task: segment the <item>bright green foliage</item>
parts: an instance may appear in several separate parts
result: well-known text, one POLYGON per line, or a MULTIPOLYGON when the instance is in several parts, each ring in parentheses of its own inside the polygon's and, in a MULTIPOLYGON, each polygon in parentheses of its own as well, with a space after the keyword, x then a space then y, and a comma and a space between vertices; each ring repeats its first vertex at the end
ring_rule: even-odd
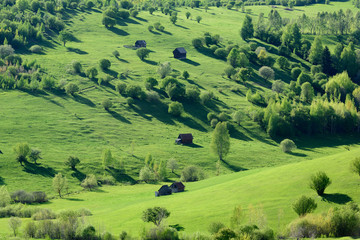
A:
POLYGON ((215 236, 215 240, 227 240, 234 239, 236 236, 236 234, 232 229, 228 228, 225 227, 225 228, 220 229, 218 233, 215 236))
POLYGON ((290 63, 289 63, 288 59, 282 56, 276 59, 276 63, 278 64, 281 69, 286 70, 290 67, 290 63))
POLYGON ((216 126, 212 136, 211 147, 212 151, 218 156, 220 160, 223 160, 223 156, 224 158, 228 153, 230 149, 230 136, 227 127, 227 123, 225 122, 219 122, 216 126))
POLYGON ((158 176, 160 181, 163 181, 167 179, 166 163, 167 162, 163 160, 161 161, 160 162, 158 169, 158 176))
POLYGON ((98 185, 96 177, 94 174, 91 174, 87 175, 85 179, 82 181, 81 186, 86 189, 91 191, 93 189, 98 187, 98 185))
POLYGON ((31 151, 29 145, 26 143, 18 143, 13 149, 16 155, 16 159, 23 167, 23 163, 27 161, 27 158, 31 151))
POLYGON ((9 226, 11 230, 12 230, 15 237, 17 236, 18 230, 20 227, 22 223, 21 219, 17 217, 11 217, 9 220, 9 226))
POLYGON ((96 77, 98 74, 98 72, 96 68, 94 67, 89 67, 86 71, 86 76, 87 76, 91 79, 97 78, 96 77))
POLYGON ((293 209, 300 217, 312 212, 317 208, 317 205, 314 199, 307 197, 303 195, 295 202, 292 204, 293 209))
POLYGON ((80 164, 80 161, 78 157, 74 156, 69 156, 69 158, 65 161, 65 165, 71 168, 72 170, 76 170, 76 165, 80 164))
POLYGON ((53 179, 52 185, 54 190, 59 196, 61 199, 62 195, 62 192, 66 189, 68 185, 66 177, 64 176, 60 173, 57 173, 53 179))
POLYGON ((310 188, 316 191, 319 196, 321 196, 323 195, 326 188, 331 184, 331 180, 330 179, 326 174, 325 172, 320 171, 310 177, 310 188))
POLYGON ((11 200, 11 198, 6 186, 1 186, 0 189, 0 208, 5 207, 10 204, 11 200))
POLYGON ((109 166, 113 163, 113 159, 112 154, 110 149, 104 149, 102 153, 102 163, 104 168, 108 167, 109 166))
POLYGON ((335 75, 336 76, 331 77, 327 83, 326 82, 326 87, 325 92, 334 97, 342 96, 344 99, 347 94, 352 94, 355 89, 356 86, 352 81, 349 76, 347 72, 343 72, 343 73, 335 75))
POLYGON ((316 37, 313 43, 312 44, 310 51, 309 57, 308 57, 310 62, 315 65, 321 64, 322 62, 322 57, 323 49, 322 42, 320 37, 316 37))
POLYGON ((359 69, 359 66, 357 62, 357 59, 353 43, 351 42, 348 46, 344 48, 341 54, 340 59, 340 63, 343 70, 347 71, 347 72, 351 78, 355 77, 359 69))
POLYGON ((265 79, 267 80, 274 79, 275 75, 275 73, 273 69, 269 67, 265 66, 264 66, 259 69, 259 75, 265 79))
POLYGON ((252 19, 249 15, 245 15, 245 21, 244 19, 242 27, 240 31, 240 35, 244 41, 245 40, 246 40, 253 37, 254 31, 253 22, 252 24, 252 19))
POLYGON ((169 104, 168 113, 169 113, 174 116, 181 116, 181 115, 183 112, 184 111, 183 106, 180 102, 173 102, 169 104))
POLYGON ((307 103, 311 103, 313 98, 314 98, 315 94, 314 92, 314 88, 312 86, 309 82, 306 82, 301 85, 301 93, 300 98, 303 102, 307 103))
POLYGON ((158 69, 157 71, 161 78, 164 78, 169 75, 172 71, 171 65, 170 62, 166 62, 159 64, 158 69))
POLYGON ((73 34, 66 30, 61 30, 63 31, 60 31, 58 38, 60 39, 58 40, 62 42, 65 47, 66 43, 74 40, 74 38, 73 34))
POLYGON ((219 232, 219 230, 225 227, 225 225, 221 222, 212 222, 209 226, 209 228, 208 229, 211 234, 215 234, 219 232))
POLYGON ((183 169, 181 175, 181 181, 188 182, 198 181, 203 179, 204 177, 203 172, 196 166, 190 165, 192 166, 188 166, 183 169))
POLYGON ((143 61, 144 59, 149 57, 149 53, 151 52, 149 49, 145 48, 140 48, 138 49, 137 49, 136 53, 137 55, 140 59, 141 60, 143 61))
POLYGON ((151 222, 155 224, 156 226, 160 226, 161 223, 164 219, 169 217, 170 216, 170 212, 167 209, 159 207, 152 207, 154 208, 149 208, 143 212, 142 220, 145 222, 151 222))
POLYGON ((150 77, 145 80, 145 85, 146 89, 150 90, 151 89, 152 89, 156 86, 158 85, 158 81, 154 78, 152 77, 150 77))
POLYGON ((80 89, 79 88, 77 84, 71 82, 69 83, 65 86, 65 91, 68 95, 72 95, 72 96, 78 92, 79 92, 80 89))
POLYGON ((152 161, 153 163, 152 155, 149 153, 148 152, 145 158, 145 162, 144 160, 146 166, 151 166, 152 161))
POLYGON ((300 85, 300 86, 304 84, 305 82, 312 83, 312 77, 308 74, 304 72, 300 72, 302 73, 298 76, 297 81, 298 85, 300 85))
POLYGON ((291 77, 295 80, 297 80, 299 76, 302 72, 302 70, 300 68, 296 67, 292 69, 291 72, 291 77))
POLYGON ((139 173, 139 180, 143 181, 147 183, 149 183, 153 181, 154 181, 154 174, 151 169, 147 166, 142 167, 139 173))
POLYGON ((351 163, 351 171, 352 171, 356 174, 360 176, 360 157, 358 157, 354 159, 351 163))

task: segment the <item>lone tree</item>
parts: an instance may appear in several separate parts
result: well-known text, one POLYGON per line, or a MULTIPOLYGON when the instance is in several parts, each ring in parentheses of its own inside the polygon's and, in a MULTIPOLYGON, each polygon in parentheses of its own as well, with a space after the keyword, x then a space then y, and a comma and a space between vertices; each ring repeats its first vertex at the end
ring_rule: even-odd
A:
POLYGON ((142 220, 145 222, 151 222, 155 224, 156 226, 160 226, 161 223, 163 219, 167 218, 170 216, 170 212, 166 209, 161 207, 156 207, 152 208, 149 208, 143 212, 142 220))
POLYGON ((320 171, 314 175, 311 176, 311 180, 309 185, 311 189, 315 190, 319 196, 323 196, 324 194, 325 189, 331 184, 331 180, 330 179, 326 174, 325 172, 320 171))
POLYGON ((22 223, 21 219, 17 217, 11 217, 9 220, 9 226, 13 232, 15 237, 16 237, 18 230, 22 223))
POLYGON ((196 20, 199 24, 202 19, 202 17, 201 16, 197 16, 196 19, 196 20))
POLYGON ((67 187, 67 180, 65 176, 64 176, 60 173, 57 173, 53 179, 53 187, 54 191, 58 194, 60 198, 62 198, 62 194, 61 196, 62 191, 66 189, 67 187))
POLYGON ((177 159, 171 158, 173 159, 169 159, 167 162, 167 168, 168 168, 170 169, 173 174, 175 170, 179 168, 178 163, 176 160, 177 159))
POLYGON ((69 158, 65 161, 65 165, 69 167, 73 170, 76 170, 76 164, 77 166, 80 162, 79 158, 75 156, 69 156, 69 158))
POLYGON ((351 163, 351 170, 355 173, 360 176, 360 157, 358 157, 354 159, 351 163))
POLYGON ((245 40, 246 40, 253 37, 254 31, 253 23, 252 22, 252 18, 250 16, 246 15, 242 27, 240 31, 240 35, 244 41, 245 40))
POLYGON ((17 156, 16 155, 16 159, 23 167, 23 163, 27 161, 27 156, 28 156, 30 152, 30 148, 28 144, 26 143, 18 143, 13 149, 17 156))
POLYGON ((140 59, 141 60, 143 61, 144 59, 149 57, 149 53, 151 52, 149 49, 145 48, 139 48, 136 52, 137 55, 140 59))
POLYGON ((293 209, 300 217, 312 212, 317 208, 317 205, 313 199, 305 196, 303 195, 292 205, 293 209))
POLYGON ((68 31, 67 30, 64 30, 60 31, 60 32, 58 37, 61 42, 63 42, 64 47, 65 46, 67 42, 73 41, 74 39, 74 35, 68 31))
POLYGON ((227 123, 225 122, 219 122, 216 126, 212 137, 211 148, 216 155, 218 155, 220 160, 222 161, 224 156, 225 157, 228 153, 230 148, 230 136, 227 127, 227 123))
POLYGON ((186 14, 185 14, 187 19, 190 19, 188 18, 192 15, 191 14, 190 12, 186 12, 186 14))
POLYGON ((40 159, 42 159, 41 155, 40 157, 41 153, 41 150, 33 148, 31 148, 29 155, 29 159, 32 161, 36 164, 37 164, 37 160, 40 159))

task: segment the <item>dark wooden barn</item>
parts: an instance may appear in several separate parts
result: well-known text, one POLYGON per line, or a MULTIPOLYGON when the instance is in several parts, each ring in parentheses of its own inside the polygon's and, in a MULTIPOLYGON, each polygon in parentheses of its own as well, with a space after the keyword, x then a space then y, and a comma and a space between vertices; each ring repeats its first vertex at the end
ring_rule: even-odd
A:
POLYGON ((186 54, 187 54, 186 50, 182 47, 178 47, 180 48, 176 48, 173 52, 174 58, 181 59, 186 59, 186 54))
POLYGON ((172 191, 172 193, 183 192, 185 188, 185 187, 182 182, 175 182, 171 184, 170 187, 172 191))
POLYGON ((142 47, 146 48, 146 41, 144 40, 137 40, 135 43, 135 47, 137 48, 141 48, 142 47))
POLYGON ((192 144, 193 142, 193 137, 191 133, 187 134, 179 134, 178 138, 174 141, 178 144, 192 144))
POLYGON ((158 197, 156 196, 171 195, 172 193, 172 189, 167 185, 163 185, 159 190, 155 192, 155 196, 158 197))

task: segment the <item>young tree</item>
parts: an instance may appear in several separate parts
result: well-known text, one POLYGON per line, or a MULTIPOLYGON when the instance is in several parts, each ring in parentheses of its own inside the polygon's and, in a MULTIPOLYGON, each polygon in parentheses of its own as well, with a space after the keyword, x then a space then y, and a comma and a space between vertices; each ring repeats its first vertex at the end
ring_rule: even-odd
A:
POLYGON ((76 165, 80 164, 80 161, 78 157, 74 156, 69 156, 69 158, 65 161, 65 165, 71 168, 72 170, 76 170, 76 165))
POLYGON ((110 149, 104 149, 102 153, 102 162, 104 169, 109 166, 113 163, 113 159, 112 154, 110 149))
POLYGON ((11 200, 10 194, 9 193, 6 187, 7 186, 1 186, 0 189, 0 206, 1 208, 5 207, 10 204, 11 200))
POLYGON ((149 53, 151 52, 149 49, 145 48, 140 48, 138 49, 137 49, 136 53, 137 55, 140 59, 141 60, 143 61, 144 59, 149 57, 149 53))
POLYGON ((108 16, 104 15, 102 19, 102 24, 107 28, 111 28, 115 26, 116 25, 116 21, 115 19, 108 16))
POLYGON ((186 14, 185 14, 187 19, 190 19, 188 18, 192 15, 191 14, 190 12, 186 12, 186 14))
POLYGON ((315 190, 319 196, 323 196, 325 189, 331 184, 331 180, 330 179, 326 174, 327 173, 323 172, 320 171, 314 175, 311 176, 309 185, 311 189, 315 190))
POLYGON ((177 15, 176 14, 172 14, 170 17, 170 21, 174 24, 176 23, 177 19, 177 15))
POLYGON ((175 170, 179 168, 178 163, 176 160, 177 159, 172 158, 168 160, 167 163, 167 168, 168 168, 170 169, 173 174, 175 170))
POLYGON ((65 46, 67 42, 73 41, 74 39, 75 38, 73 34, 66 30, 62 30, 62 32, 61 30, 58 37, 61 42, 63 42, 64 47, 65 46))
POLYGON ((98 70, 94 67, 89 67, 86 71, 86 77, 87 75, 90 79, 94 79, 98 74, 98 70))
POLYGON ((61 196, 62 191, 66 189, 68 184, 67 185, 67 180, 65 176, 64 176, 60 173, 57 173, 53 179, 53 183, 52 183, 54 191, 58 194, 60 198, 62 198, 62 194, 61 196))
POLYGON ((351 42, 348 46, 344 48, 341 54, 340 59, 340 63, 343 70, 346 70, 350 77, 353 78, 355 77, 359 69, 359 65, 358 65, 355 51, 353 43, 351 42))
POLYGON ((316 65, 321 64, 323 49, 322 42, 320 37, 316 37, 311 47, 309 57, 308 57, 311 64, 316 65))
POLYGON ((13 232, 15 237, 16 237, 18 230, 22 223, 21 219, 17 217, 11 217, 9 220, 9 226, 13 232))
POLYGON ((41 155, 41 150, 33 148, 31 148, 29 156, 29 159, 35 163, 36 164, 37 164, 37 160, 40 159, 42 159, 40 155, 41 155))
POLYGON ((360 176, 360 157, 358 157, 354 159, 351 163, 351 168, 352 172, 353 172, 358 175, 360 176))
POLYGON ((227 127, 227 123, 225 122, 219 122, 216 126, 212 137, 211 148, 214 153, 218 156, 220 160, 223 160, 223 156, 224 157, 228 154, 230 147, 230 136, 227 127))
POLYGON ((174 116, 181 116, 181 114, 182 114, 184 110, 183 105, 179 102, 171 102, 169 105, 168 109, 168 113, 169 113, 174 116))
POLYGON ((158 170, 158 176, 160 181, 163 181, 167 179, 166 163, 166 161, 162 160, 159 165, 158 170))
POLYGON ((201 16, 197 16, 196 19, 196 20, 199 24, 202 19, 202 17, 201 16))
POLYGON ((294 211, 301 217, 305 215, 314 211, 317 207, 317 205, 315 201, 311 198, 309 198, 303 195, 295 202, 294 202, 292 206, 294 211))
POLYGON ((244 41, 245 40, 246 40, 253 37, 254 31, 253 23, 252 22, 252 18, 248 15, 246 15, 242 27, 240 31, 240 35, 244 41))
POLYGON ((166 62, 159 64, 158 69, 157 71, 161 78, 164 78, 169 75, 172 71, 171 65, 170 62, 166 62))
POLYGON ((152 208, 149 208, 143 212, 142 220, 145 222, 150 222, 154 223, 157 227, 159 227, 162 221, 170 216, 170 212, 166 209, 161 207, 156 207, 152 208))
POLYGON ((30 152, 30 148, 28 144, 26 143, 18 143, 13 149, 17 156, 16 155, 16 159, 23 167, 23 163, 27 161, 27 156, 28 156, 30 152))

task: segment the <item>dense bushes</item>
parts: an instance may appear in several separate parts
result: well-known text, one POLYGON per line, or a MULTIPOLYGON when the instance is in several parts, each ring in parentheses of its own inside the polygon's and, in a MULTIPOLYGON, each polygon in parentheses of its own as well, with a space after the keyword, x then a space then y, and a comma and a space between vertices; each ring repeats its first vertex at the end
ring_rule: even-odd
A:
POLYGON ((291 152, 295 149, 296 149, 296 145, 295 144, 292 140, 288 139, 283 139, 285 140, 281 141, 280 146, 281 150, 286 153, 290 153, 291 152))
POLYGON ((188 166, 184 168, 181 174, 181 180, 187 182, 197 181, 202 179, 204 178, 204 174, 198 167, 194 166, 188 166))
POLYGON ((293 205, 293 209, 299 216, 303 216, 314 211, 317 207, 317 205, 313 199, 305 196, 301 196, 293 205))
POLYGON ((38 203, 42 203, 48 201, 45 193, 40 191, 34 192, 27 192, 23 190, 19 190, 12 193, 11 192, 11 197, 12 201, 27 204, 38 203))

